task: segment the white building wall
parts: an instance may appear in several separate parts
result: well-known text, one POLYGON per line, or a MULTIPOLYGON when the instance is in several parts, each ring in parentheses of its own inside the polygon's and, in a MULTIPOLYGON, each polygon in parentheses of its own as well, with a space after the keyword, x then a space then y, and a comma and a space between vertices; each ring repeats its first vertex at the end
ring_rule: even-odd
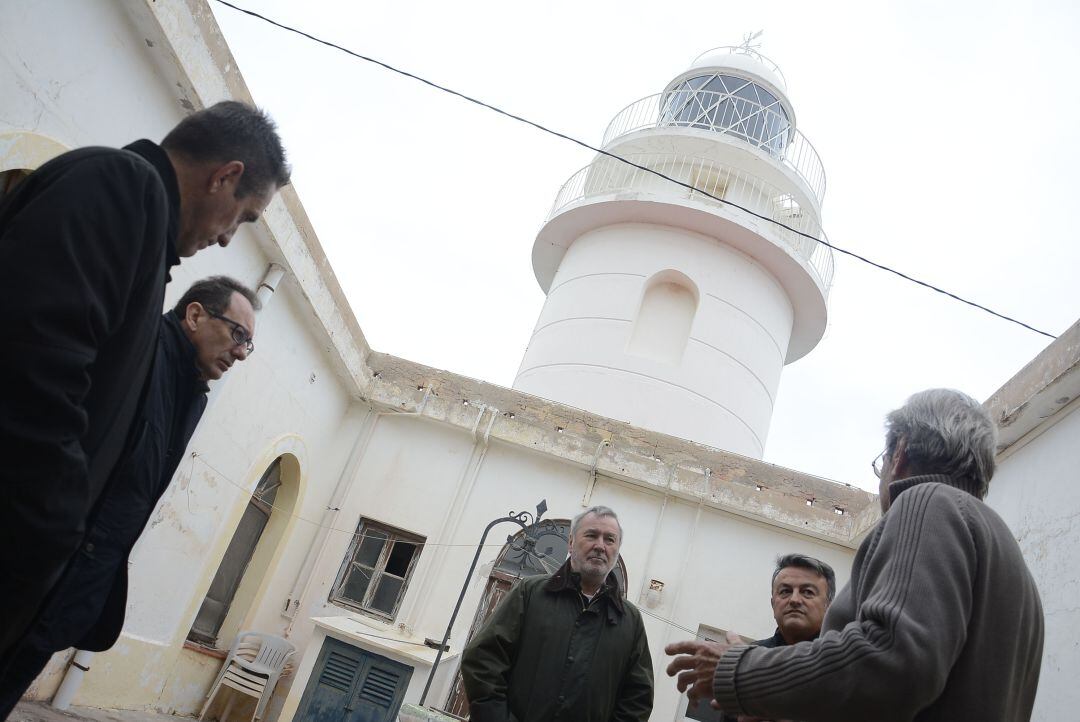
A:
MULTIPOLYGON (((358 466, 348 499, 334 525, 343 532, 331 534, 294 629, 294 641, 312 634, 311 617, 346 616, 364 620, 368 633, 358 632, 359 643, 377 654, 396 656, 379 637, 406 633, 414 640, 441 638, 485 524, 512 511, 530 510, 542 497, 548 501, 547 518, 571 518, 582 510, 590 484, 590 472, 579 465, 493 440, 477 470, 473 451, 483 445, 467 432, 413 416, 391 415, 380 418, 358 466), (349 548, 350 534, 362 516, 424 536, 427 540, 395 622, 382 622, 328 602, 331 588, 349 548), (465 501, 460 515, 445 519, 459 494, 465 501), (436 534, 446 524, 444 536, 436 534)), ((626 535, 622 553, 628 569, 628 598, 644 610, 656 677, 655 721, 680 717, 686 704, 663 671, 668 661, 662 650, 666 643, 692 637, 700 624, 737 631, 755 638, 770 636, 775 626, 768 601, 771 575, 777 555, 797 551, 821 558, 834 566, 841 586, 847 580, 854 549, 825 542, 675 498, 630 482, 600 475, 586 503, 609 505, 619 513, 626 535), (659 605, 651 609, 640 604, 651 578, 665 582, 659 605)), ((491 569, 508 535, 519 529, 508 522, 491 530, 451 636, 451 653, 428 698, 428 704, 442 705, 448 695, 453 672, 491 569)), ((417 665, 405 702, 417 703, 429 666, 417 665)), ((284 709, 291 714, 300 698, 296 689, 284 709)))
MULTIPOLYGON (((128 622, 117 646, 96 658, 74 702, 104 707, 196 712, 221 660, 184 647, 184 640, 256 482, 278 453, 296 460, 295 504, 287 507, 280 491, 270 526, 273 545, 255 552, 266 566, 237 601, 230 626, 288 635, 303 659, 313 636, 312 616, 335 615, 361 619, 375 629, 420 638, 441 636, 481 531, 488 520, 548 498, 550 518, 574 516, 587 503, 606 503, 619 510, 628 534, 624 549, 633 602, 651 577, 667 585, 655 613, 693 631, 702 623, 765 636, 773 624, 765 601, 774 555, 799 549, 826 559, 845 575, 851 550, 668 496, 629 467, 620 481, 602 474, 591 487, 589 469, 544 438, 552 429, 531 428, 513 443, 486 440, 491 410, 471 434, 454 425, 407 415, 379 415, 359 397, 357 381, 367 351, 346 305, 301 237, 311 228, 278 230, 303 215, 298 203, 274 201, 266 222, 240 230, 228 249, 208 249, 176 269, 165 302, 169 306, 194 279, 224 272, 254 287, 271 262, 300 262, 299 280, 290 274, 257 317, 256 353, 213 386, 208 410, 171 485, 132 556, 128 622), (395 624, 382 624, 327 602, 355 526, 362 516, 413 531, 429 539, 395 624), (346 488, 339 511, 327 511, 340 479, 346 488), (295 617, 282 614, 296 592, 303 593, 295 617), (731 592, 739 586, 759 590, 749 597, 731 592)), ((227 54, 204 4, 94 1, 57 5, 20 0, 0 4, 0 160, 16 134, 38 133, 55 150, 93 144, 121 145, 143 136, 157 141, 199 101, 212 102, 243 86, 227 58, 206 58, 203 43, 227 54)), ((625 259, 637 286, 590 287, 578 300, 632 322, 645 280, 670 267, 687 273, 700 294, 683 362, 687 374, 729 387, 733 416, 683 401, 686 412, 735 428, 765 426, 791 327, 791 307, 773 279, 748 258, 696 235, 655 228, 633 228, 616 240, 601 229, 573 249, 583 274, 597 262, 593 252, 625 259), (658 240, 667 251, 649 264, 640 261, 633 247, 658 240), (717 253, 729 256, 722 268, 712 263, 717 253)), ((494 529, 458 620, 447 670, 432 698, 441 703, 493 559, 513 525, 494 529)), ((663 673, 662 643, 685 632, 649 617, 656 663, 658 699, 656 719, 669 719, 681 705, 663 673)), ((285 696, 302 692, 306 676, 283 679, 267 719, 290 718, 285 696)), ((63 655, 58 655, 30 694, 48 699, 64 670, 63 655)), ((753 513, 791 523, 791 509, 770 509, 766 500, 753 513)), ((819 533, 834 520, 807 516, 819 533)), ((743 431, 748 455, 761 454, 743 431)), ((732 507, 746 500, 728 489, 732 507)), ((415 679, 407 701, 419 698, 415 679)), ((678 442, 656 438, 653 448, 678 442)))
MULTIPOLYGON (((755 458, 762 457, 777 389, 792 328, 793 310, 786 292, 766 269, 749 257, 706 236, 670 227, 646 224, 619 224, 587 232, 573 242, 558 268, 513 388, 669 434, 755 458), (647 285, 659 274, 662 282, 671 272, 689 279, 697 302, 687 343, 675 359, 666 356, 666 348, 649 353, 649 340, 635 334, 647 285)), ((682 318, 670 318, 669 325, 682 324, 682 318)))
POLYGON ((1080 705, 1080 688, 1075 683, 1076 672, 1080 669, 1080 646, 1076 643, 1080 630, 1080 608, 1077 604, 1080 584, 1076 571, 1080 566, 1080 485, 1077 481, 1076 447, 1080 436, 1080 403, 1074 401, 1059 413, 1060 419, 1047 428, 1037 428, 1017 444, 1018 448, 1002 460, 990 486, 987 501, 1004 519, 1017 538, 1040 591, 1046 623, 1046 639, 1038 693, 1032 718, 1037 722, 1075 718, 1080 705))
POLYGON ((174 93, 151 60, 145 37, 137 33, 123 3, 93 1, 64 4, 62 25, 56 12, 43 12, 36 2, 7 2, 0 14, 0 131, 32 131, 53 138, 69 148, 90 145, 121 146, 145 136, 157 142, 186 112, 176 101, 174 93), (71 28, 79 28, 78 34, 66 31, 71 28))
MULTIPOLYGON (((212 386, 208 408, 171 485, 131 557, 128 614, 124 634, 112 651, 97 656, 75 703, 140 708, 154 704, 188 713, 196 711, 218 659, 183 650, 183 641, 256 482, 279 452, 293 453, 300 462, 302 488, 294 515, 319 520, 358 429, 358 405, 349 413, 353 389, 342 378, 312 317, 311 302, 288 277, 256 318, 256 353, 212 386)), ((177 95, 175 71, 159 62, 165 43, 149 9, 137 3, 89 2, 65 3, 62 12, 43 3, 11 2, 0 8, 0 155, 8 167, 27 167, 21 154, 3 155, 17 143, 56 151, 88 145, 120 146, 144 136, 157 142, 194 107, 177 95)), ((167 309, 195 279, 225 273, 255 288, 267 270, 272 246, 264 227, 242 227, 227 249, 210 248, 174 269, 166 297, 167 309)), ((240 611, 246 625, 280 634, 289 621, 281 615, 315 526, 286 515, 285 539, 272 558, 273 577, 256 582, 252 606, 240 611)), ((32 696, 49 697, 65 667, 59 654, 30 692, 32 696)))

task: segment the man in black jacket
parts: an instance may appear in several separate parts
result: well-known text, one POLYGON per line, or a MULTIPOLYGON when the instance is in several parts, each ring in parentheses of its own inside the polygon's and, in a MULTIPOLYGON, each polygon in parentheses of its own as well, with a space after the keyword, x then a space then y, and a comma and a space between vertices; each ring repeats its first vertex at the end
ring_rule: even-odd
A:
POLYGON ((121 149, 91 147, 62 154, 28 176, 0 201, 0 313, 6 328, 0 349, 0 584, 0 674, 68 563, 83 542, 87 519, 131 438, 153 356, 169 267, 209 245, 227 245, 239 224, 256 220, 278 188, 289 181, 283 150, 272 122, 263 113, 238 102, 223 102, 187 117, 158 145, 143 139, 121 149))
POLYGON ((177 467, 206 406, 207 382, 219 378, 237 361, 245 360, 254 349, 255 310, 261 305, 253 292, 233 279, 220 276, 196 282, 162 319, 155 357, 132 445, 125 451, 89 519, 85 541, 67 567, 31 629, 20 644, 5 674, 0 674, 0 721, 5 718, 54 653, 71 647, 100 652, 111 647, 122 630, 126 604, 128 556, 177 467))
MULTIPOLYGON (((816 639, 819 635, 827 609, 836 592, 835 574, 831 566, 813 557, 801 554, 792 553, 778 557, 771 581, 770 604, 777 627, 773 636, 753 642, 754 646, 769 648, 782 647, 816 639)), ((753 722, 754 718, 723 714, 713 709, 707 700, 699 700, 695 711, 691 702, 688 707, 687 717, 700 720, 720 720, 724 722, 753 722)))

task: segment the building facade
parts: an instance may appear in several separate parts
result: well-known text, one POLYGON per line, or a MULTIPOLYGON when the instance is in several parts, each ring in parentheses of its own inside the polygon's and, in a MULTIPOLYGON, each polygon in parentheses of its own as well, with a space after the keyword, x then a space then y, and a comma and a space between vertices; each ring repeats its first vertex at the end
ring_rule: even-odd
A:
POLYGON ((513 387, 661 432, 757 458, 762 456, 783 366, 811 352, 826 328, 826 301, 833 274, 832 250, 822 244, 821 206, 825 189, 825 171, 813 146, 798 129, 783 75, 775 64, 748 46, 717 48, 700 56, 660 93, 638 100, 617 113, 606 130, 601 154, 565 182, 533 246, 533 270, 547 297, 513 387))
MULTIPOLYGON (((457 658, 469 632, 508 576, 562 562, 557 539, 540 539, 532 559, 522 557, 505 538, 519 529, 509 522, 492 530, 473 575, 466 575, 482 531, 491 520, 547 502, 545 517, 564 523, 591 503, 617 509, 627 534, 622 551, 628 597, 644 611, 657 680, 654 720, 680 719, 687 704, 663 674, 666 642, 731 629, 760 638, 774 628, 767 600, 774 557, 797 550, 832 563, 843 584, 857 543, 878 518, 876 499, 864 491, 690 441, 516 389, 502 388, 370 350, 293 189, 286 187, 255 226, 241 230, 227 250, 211 249, 183 263, 168 290, 167 306, 195 279, 224 272, 262 290, 266 303, 257 320, 258 352, 213 386, 209 407, 183 462, 131 558, 128 619, 117 646, 95 657, 74 698, 78 705, 197 714, 226 651, 242 629, 284 636, 297 647, 291 670, 274 693, 267 720, 310 719, 311 699, 340 700, 342 715, 359 704, 389 720, 397 704, 420 700, 440 640, 463 585, 465 599, 426 701, 437 708, 454 706, 457 658)), ((59 152, 87 144, 122 145, 138 137, 158 139, 188 112, 224 99, 252 100, 205 1, 49 4, 18 0, 0 9, 0 190, 59 152)), ((69 668, 70 652, 57 654, 28 695, 49 700, 69 668)), ((822 316, 791 337, 772 364, 812 347, 822 316)), ((660 276, 660 308, 680 308, 679 276, 660 276)), ((815 281, 812 256, 795 258, 823 304, 826 285, 815 281)), ((1009 459, 1002 464, 1002 494, 1025 483, 1009 481, 1009 459)), ((1021 520, 1030 501, 1019 491, 1010 503, 1021 520)), ((814 183, 807 179, 799 197, 814 207, 814 183)), ((741 250, 729 253, 748 269, 755 266, 741 250)), ((1076 621, 1064 607, 1057 618, 1068 627, 1076 621)), ((1069 649, 1059 648, 1060 665, 1072 664, 1069 649)), ((773 308, 784 311, 782 295, 773 288, 773 308)), ((607 227, 591 231, 602 248, 607 227)), ((680 230, 687 245, 701 238, 680 230)), ((1063 699, 1067 684, 1046 699, 1063 699)), ((1061 557, 1045 570, 1052 578, 1061 557)), ((1067 419, 1054 434, 1070 432, 1067 419)))

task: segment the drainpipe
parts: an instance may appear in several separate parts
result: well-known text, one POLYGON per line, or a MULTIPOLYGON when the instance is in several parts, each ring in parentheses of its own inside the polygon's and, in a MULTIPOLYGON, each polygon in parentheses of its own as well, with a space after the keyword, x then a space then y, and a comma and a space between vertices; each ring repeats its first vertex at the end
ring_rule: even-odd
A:
POLYGON ((51 702, 51 706, 60 710, 68 710, 75 695, 81 684, 84 674, 89 671, 91 661, 96 653, 84 650, 77 650, 71 661, 63 679, 51 702))
POLYGON ((651 575, 655 549, 658 545, 657 541, 661 532, 664 519, 670 496, 665 493, 662 505, 656 520, 652 537, 643 571, 642 579, 637 598, 639 602, 644 594, 651 575))
POLYGON ((364 419, 347 461, 338 479, 328 505, 324 512, 320 525, 294 580, 285 608, 281 614, 290 619, 283 636, 288 637, 295 622, 301 601, 308 591, 313 573, 326 546, 327 539, 339 511, 353 485, 360 462, 374 433, 378 421, 382 414, 370 409, 364 419))
POLYGON ((349 496, 356 479, 358 467, 374 434, 378 420, 384 416, 422 416, 432 392, 430 383, 415 411, 368 411, 346 463, 340 475, 315 537, 312 541, 294 580, 289 597, 281 614, 290 620, 284 632, 285 638, 291 634, 301 603, 308 595, 314 571, 319 565, 328 545, 329 533, 333 526, 342 505, 349 496))
POLYGON ((610 439, 603 439, 598 445, 593 456, 593 461, 589 473, 589 479, 581 503, 582 507, 589 507, 591 502, 598 476, 597 469, 601 453, 603 448, 610 445, 610 439))
POLYGON ((268 302, 283 278, 285 273, 285 268, 277 263, 270 263, 265 273, 256 290, 256 296, 264 307, 268 302))
MULTIPOLYGON (((476 482, 487 453, 492 429, 501 412, 496 408, 482 404, 470 431, 474 441, 470 456, 457 479, 454 498, 444 514, 437 531, 433 538, 442 541, 451 539, 456 532, 476 482), (481 435, 481 423, 486 413, 490 412, 490 417, 481 435)), ((400 615, 409 627, 416 627, 431 601, 431 593, 437 575, 434 571, 442 568, 448 550, 447 546, 437 546, 432 555, 431 568, 433 572, 425 575, 416 593, 411 596, 409 603, 400 615)))
MULTIPOLYGON (((704 496, 699 499, 693 524, 690 531, 677 582, 677 586, 669 610, 669 619, 675 621, 682 589, 687 585, 686 575, 690 559, 694 556, 698 530, 705 503, 704 496)), ((672 635, 677 629, 674 625, 669 625, 665 637, 665 643, 670 642, 672 635)), ((711 473, 711 468, 704 468, 706 490, 708 490, 711 473)))

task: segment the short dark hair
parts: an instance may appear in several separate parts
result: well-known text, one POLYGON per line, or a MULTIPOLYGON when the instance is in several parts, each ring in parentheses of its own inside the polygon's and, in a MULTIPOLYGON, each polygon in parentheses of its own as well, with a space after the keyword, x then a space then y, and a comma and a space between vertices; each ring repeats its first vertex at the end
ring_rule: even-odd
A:
POLYGON ((275 190, 290 183, 290 169, 286 161, 285 152, 274 122, 265 112, 238 101, 223 101, 185 117, 163 140, 160 146, 191 161, 224 163, 234 160, 244 162, 244 171, 235 194, 239 198, 265 190, 273 183, 275 190))
POLYGON ((957 478, 966 478, 976 482, 978 499, 985 497, 995 469, 996 428, 989 414, 981 404, 967 394, 951 389, 930 389, 912 395, 902 407, 889 413, 887 417, 886 454, 891 460, 901 439, 905 442, 904 451, 911 474, 942 474, 957 478))
POLYGON ((825 579, 827 584, 827 600, 832 601, 835 595, 836 589, 835 573, 831 566, 824 562, 808 555, 793 553, 779 556, 776 561, 776 566, 772 576, 772 584, 783 569, 791 567, 803 568, 814 572, 825 579))
POLYGON ((233 294, 238 293, 248 300, 256 311, 261 308, 261 303, 253 290, 236 280, 226 276, 214 276, 197 281, 184 293, 175 306, 173 310, 181 318, 185 316, 187 308, 192 302, 198 302, 211 313, 224 314, 230 303, 233 294))

